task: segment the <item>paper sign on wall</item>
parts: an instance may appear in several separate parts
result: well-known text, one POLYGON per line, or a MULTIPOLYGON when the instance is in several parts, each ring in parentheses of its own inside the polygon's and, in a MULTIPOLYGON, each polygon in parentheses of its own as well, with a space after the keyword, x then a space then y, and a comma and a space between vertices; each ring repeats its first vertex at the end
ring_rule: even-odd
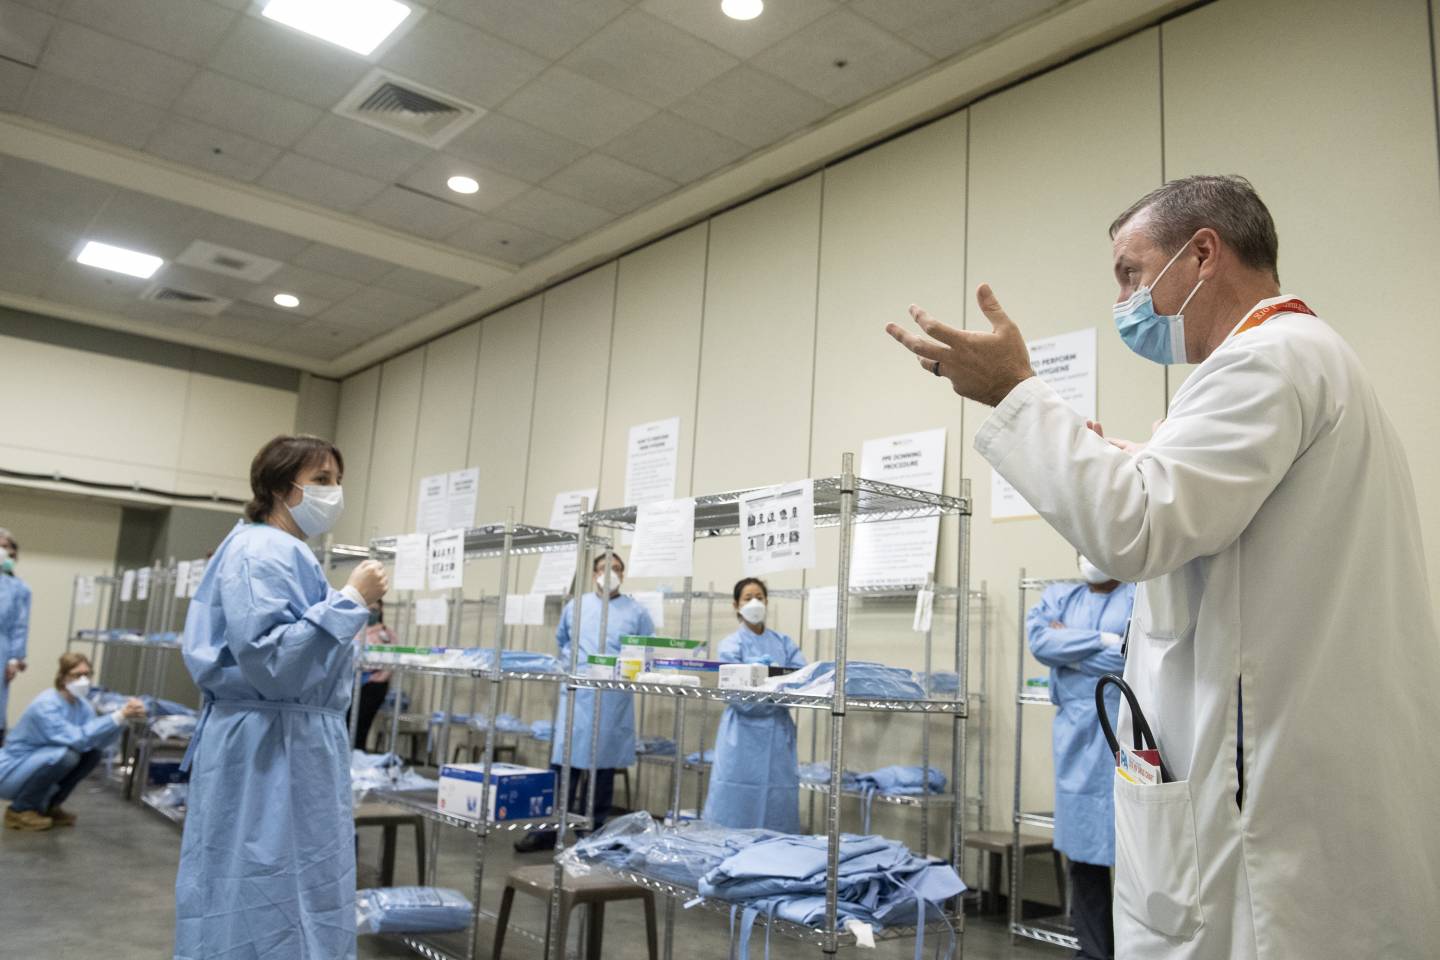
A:
POLYGON ((96 584, 94 578, 86 576, 76 579, 76 603, 80 606, 88 606, 94 603, 96 599, 96 584))
POLYGON ((632 598, 644 608, 651 617, 654 628, 658 631, 664 627, 665 619, 665 594, 657 591, 645 591, 631 594, 632 598))
POLYGON ((672 499, 674 495, 677 468, 680 421, 678 417, 634 426, 629 430, 628 439, 624 503, 630 506, 672 499))
POLYGON ((190 561, 178 561, 176 568, 174 591, 175 598, 184 598, 189 595, 190 561))
POLYGON ((208 565, 208 559, 191 560, 189 575, 190 573, 190 581, 187 590, 187 595, 192 598, 197 594, 203 577, 208 565))
MULTIPOLYGON (((1038 377, 1046 382, 1078 414, 1092 421, 1096 416, 1097 392, 1097 332, 1094 327, 1029 342, 1030 362, 1038 377)), ((1013 487, 991 468, 991 519, 1006 519, 1037 516, 1036 512, 1013 487)))
POLYGON ((546 595, 532 593, 524 595, 522 622, 526 626, 543 626, 545 622, 546 602, 546 595))
POLYGON ((423 626, 444 627, 448 621, 448 605, 445 597, 433 597, 431 598, 417 598, 415 602, 415 626, 423 626))
POLYGON ((465 530, 455 529, 431 535, 429 539, 428 579, 428 589, 435 590, 458 588, 463 585, 463 562, 465 530))
POLYGON ((134 597, 134 591, 136 579, 136 570, 125 570, 122 575, 121 581, 120 598, 121 602, 129 603, 134 597))
POLYGON ((742 554, 742 569, 746 575, 753 576, 780 571, 813 567, 815 563, 815 545, 813 511, 813 481, 805 480, 795 483, 752 491, 741 496, 739 502, 740 541, 742 554))
POLYGON ((638 506, 634 542, 628 567, 629 575, 639 577, 690 577, 693 570, 695 500, 688 499, 648 502, 638 506))
MULTIPOLYGON (((881 523, 866 523, 855 526, 851 570, 851 584, 862 587, 890 587, 924 583, 934 569, 940 526, 939 516, 881 523)), ((866 441, 862 448, 860 477, 938 494, 943 488, 945 461, 946 431, 940 428, 932 430, 866 441)))
POLYGON ((807 627, 812 630, 836 629, 837 619, 838 586, 811 588, 807 595, 807 627))
POLYGON ((152 568, 148 567, 144 567, 139 569, 136 574, 135 591, 136 599, 141 601, 148 600, 150 584, 152 576, 152 568))
POLYGON ((426 571, 428 559, 428 537, 421 533, 396 536, 393 585, 396 590, 417 591, 425 589, 426 571))
POLYGON ((934 591, 927 588, 916 592, 916 604, 912 627, 915 632, 928 633, 932 626, 934 591))
POLYGON ((549 525, 551 529, 561 530, 573 533, 578 532, 582 508, 592 511, 596 509, 597 487, 579 490, 567 491, 556 494, 553 502, 549 525))
POLYGON ((416 508, 415 531, 422 533, 438 532, 446 529, 448 506, 446 493, 447 481, 447 474, 438 474, 420 478, 418 486, 416 508))
POLYGON ((479 473, 479 467, 472 467, 467 469, 451 472, 447 478, 447 513, 445 529, 469 529, 475 526, 479 473))
MULTIPOLYGON (((577 561, 575 547, 542 555, 531 586, 531 593, 546 595, 566 595, 574 583, 577 561)), ((568 491, 557 494, 554 499, 549 525, 551 529, 577 532, 582 505, 588 504, 587 510, 594 510, 597 488, 568 491)))
POLYGON ((524 595, 518 594, 506 594, 503 617, 505 625, 510 626, 524 625, 524 595))

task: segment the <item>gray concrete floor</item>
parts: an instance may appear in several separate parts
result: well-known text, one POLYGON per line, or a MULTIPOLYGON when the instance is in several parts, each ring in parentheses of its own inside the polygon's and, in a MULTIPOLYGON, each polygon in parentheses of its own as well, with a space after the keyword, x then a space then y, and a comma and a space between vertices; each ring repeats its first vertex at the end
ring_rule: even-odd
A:
MULTIPOLYGON (((46 958, 50 960, 163 960, 171 955, 174 911, 173 885, 179 850, 179 830, 150 811, 124 803, 116 792, 93 779, 78 789, 66 806, 81 817, 77 827, 35 834, 0 832, 0 931, 4 931, 4 956, 46 958)), ((1013 947, 1000 918, 971 918, 963 939, 964 956, 970 960, 1063 959, 1068 952, 1032 942, 1013 947)), ((677 911, 674 956, 724 959, 730 955, 727 919, 701 910, 677 911)), ((607 910, 604 947, 605 960, 646 960, 643 913, 638 905, 616 904, 607 910)), ((474 838, 460 831, 441 828, 440 883, 468 892, 473 881, 474 838)), ((522 896, 516 902, 504 951, 507 960, 544 960, 541 948, 516 930, 544 931, 545 904, 522 896)), ((516 856, 507 839, 496 839, 487 849, 484 909, 495 913, 508 869, 519 863, 545 863, 547 855, 516 856)), ((415 956, 400 944, 362 935, 357 955, 364 960, 415 956)), ((399 837, 396 884, 414 883, 416 875, 412 840, 405 829, 399 837)), ((379 864, 379 830, 370 829, 362 834, 360 852, 362 879, 379 864)), ((908 960, 914 956, 914 941, 881 944, 875 952, 851 955, 886 960, 908 960)), ((820 955, 812 948, 776 938, 770 946, 775 960, 820 955)), ((494 931, 490 923, 483 928, 481 958, 490 957, 494 931)), ((763 957, 763 932, 757 932, 752 957, 763 957)))

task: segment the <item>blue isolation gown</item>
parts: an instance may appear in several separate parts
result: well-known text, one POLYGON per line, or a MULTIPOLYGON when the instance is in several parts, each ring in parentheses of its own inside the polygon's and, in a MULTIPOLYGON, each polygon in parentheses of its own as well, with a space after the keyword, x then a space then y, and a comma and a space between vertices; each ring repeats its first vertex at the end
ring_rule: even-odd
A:
MULTIPOLYGON (((643 606, 631 597, 623 595, 611 599, 606 626, 606 640, 603 648, 599 645, 602 598, 592 591, 583 596, 579 668, 584 673, 586 656, 592 654, 619 655, 622 636, 654 636, 653 620, 643 606)), ((599 749, 594 765, 596 769, 626 768, 636 763, 636 739, 633 694, 607 691, 602 693, 599 749)), ((595 690, 579 690, 575 696, 576 714, 571 764, 575 768, 591 768, 591 744, 595 690)), ((565 605, 556 634, 559 656, 565 670, 570 670, 574 615, 573 599, 565 605)), ((557 710, 552 751, 552 764, 561 766, 566 735, 566 697, 562 694, 557 710)))
POLYGON ((72 703, 59 689, 50 688, 41 692, 25 710, 0 751, 0 798, 11 799, 38 770, 54 765, 69 749, 81 754, 104 747, 118 739, 121 729, 110 714, 98 715, 88 701, 79 698, 72 703))
POLYGON ((356 956, 354 836, 345 710, 351 697, 353 638, 367 625, 368 609, 330 587, 316 558, 304 542, 270 525, 241 523, 227 536, 210 562, 187 614, 183 648, 185 662, 206 701, 188 757, 192 767, 176 892, 176 960, 331 960, 356 956))
MULTIPOLYGON (((12 574, 0 574, 0 669, 11 659, 24 660, 26 655, 31 602, 31 591, 25 583, 12 574)), ((0 675, 0 731, 6 728, 9 684, 0 675)))
MULTIPOLYGON (((703 817, 706 821, 733 828, 764 828, 787 833, 800 832, 796 728, 790 709, 772 704, 734 703, 727 705, 717 730, 715 754, 703 817)), ((802 667, 807 661, 793 639, 768 628, 760 635, 743 626, 721 642, 715 658, 725 662, 747 663, 766 662, 776 666, 802 667)))
MULTIPOLYGON (((1055 819, 1054 846, 1073 861, 1110 867, 1114 861, 1114 822, 1113 789, 1115 761, 1100 727, 1095 702, 1095 688, 1098 678, 1107 673, 1121 674, 1125 668, 1122 646, 1104 644, 1101 632, 1124 636, 1134 601, 1134 584, 1122 584, 1109 594, 1092 592, 1085 584, 1051 584, 1026 617, 1029 646, 1036 659, 1050 668, 1050 698, 1059 707, 1053 723, 1055 783, 1055 819), (1055 620, 1065 625, 1064 630, 1050 627, 1055 620)), ((1112 723, 1118 715, 1119 689, 1111 685, 1106 692, 1107 707, 1112 723)))

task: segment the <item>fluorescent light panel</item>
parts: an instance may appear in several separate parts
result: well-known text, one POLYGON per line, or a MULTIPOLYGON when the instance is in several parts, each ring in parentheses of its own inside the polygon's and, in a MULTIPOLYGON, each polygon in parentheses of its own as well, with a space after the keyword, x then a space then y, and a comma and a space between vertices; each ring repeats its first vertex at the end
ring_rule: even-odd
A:
POLYGON ((721 4, 722 12, 730 18, 742 21, 746 21, 754 19, 762 13, 764 8, 763 0, 722 0, 721 4))
POLYGON ((149 279, 165 261, 159 257, 95 241, 88 241, 77 257, 77 261, 82 264, 112 271, 143 279, 149 279))
POLYGON ((411 7, 396 0, 269 0, 261 12, 263 16, 362 55, 368 55, 412 13, 411 7))

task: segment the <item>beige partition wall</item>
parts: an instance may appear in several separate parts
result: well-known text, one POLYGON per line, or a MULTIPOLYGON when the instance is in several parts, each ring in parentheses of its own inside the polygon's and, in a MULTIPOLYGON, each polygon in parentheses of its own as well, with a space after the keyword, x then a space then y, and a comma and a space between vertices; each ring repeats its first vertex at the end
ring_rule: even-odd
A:
POLYGON ((536 385, 536 370, 541 328, 542 298, 537 296, 516 304, 487 318, 480 325, 480 345, 469 434, 469 461, 480 468, 476 518, 482 522, 502 521, 511 507, 517 518, 524 516, 526 473, 529 460, 531 421, 536 385))
POLYGON ((365 542, 376 536, 387 536, 410 531, 413 526, 413 514, 410 510, 410 485, 424 369, 424 348, 418 348, 382 364, 362 533, 365 542))
MULTIPOLYGON (((1407 444, 1427 539, 1432 595, 1440 595, 1440 504, 1432 494, 1440 487, 1440 453, 1432 439, 1440 397, 1431 368, 1440 347, 1440 314, 1432 283, 1440 252, 1440 205, 1430 27, 1425 0, 1388 0, 1364 4, 1325 0, 1301 4, 1288 0, 1223 0, 1164 25, 1166 176, 1233 171, 1249 176, 1275 217, 1280 239, 1280 272, 1284 292, 1302 298, 1352 344, 1371 374, 1385 406, 1407 444), (1277 51, 1283 51, 1284 68, 1277 68, 1277 51)), ((1335 491, 1335 510, 1345 510, 1345 491, 1335 491)))
MULTIPOLYGON (((1164 414, 1164 369, 1130 353, 1115 333, 1109 307, 1117 295, 1106 228, 1116 214, 1161 181, 1158 36, 1152 29, 979 104, 971 109, 968 275, 971 287, 987 281, 1026 336, 1033 339, 1089 328, 1097 329, 1098 401, 1100 421, 1117 436, 1147 436, 1150 422, 1164 414)), ((974 580, 987 580, 994 600, 992 671, 985 684, 992 697, 990 809, 1009 811, 1014 773, 1014 697, 1019 622, 1016 580, 1020 566, 1041 577, 1075 576, 1075 551, 1040 518, 991 521, 991 467, 972 452, 973 436, 990 411, 967 403, 965 461, 976 501, 972 565, 974 580)), ((1025 805, 1031 809, 1050 809, 1053 778, 1049 707, 1025 708, 1025 805)), ((990 329, 970 294, 966 297, 965 326, 974 329, 990 329)), ((1027 654, 1026 676, 1047 673, 1027 654)), ((1009 818, 990 818, 1004 827, 1009 818)))
POLYGON ((251 494, 248 478, 249 465, 260 448, 275 436, 292 432, 296 408, 296 392, 196 373, 189 376, 176 485, 183 491, 213 491, 226 496, 248 501, 251 494))
POLYGON ((480 324, 471 324, 426 345, 421 395, 415 439, 415 451, 409 486, 408 516, 412 525, 418 499, 418 486, 422 477, 464 469, 476 464, 469 454, 468 444, 476 384, 477 366, 481 337, 480 324))
POLYGON ((344 484, 348 506, 333 531, 335 542, 345 544, 365 544, 368 540, 365 518, 372 448, 376 424, 381 368, 377 366, 342 381, 335 441, 346 461, 344 484))

